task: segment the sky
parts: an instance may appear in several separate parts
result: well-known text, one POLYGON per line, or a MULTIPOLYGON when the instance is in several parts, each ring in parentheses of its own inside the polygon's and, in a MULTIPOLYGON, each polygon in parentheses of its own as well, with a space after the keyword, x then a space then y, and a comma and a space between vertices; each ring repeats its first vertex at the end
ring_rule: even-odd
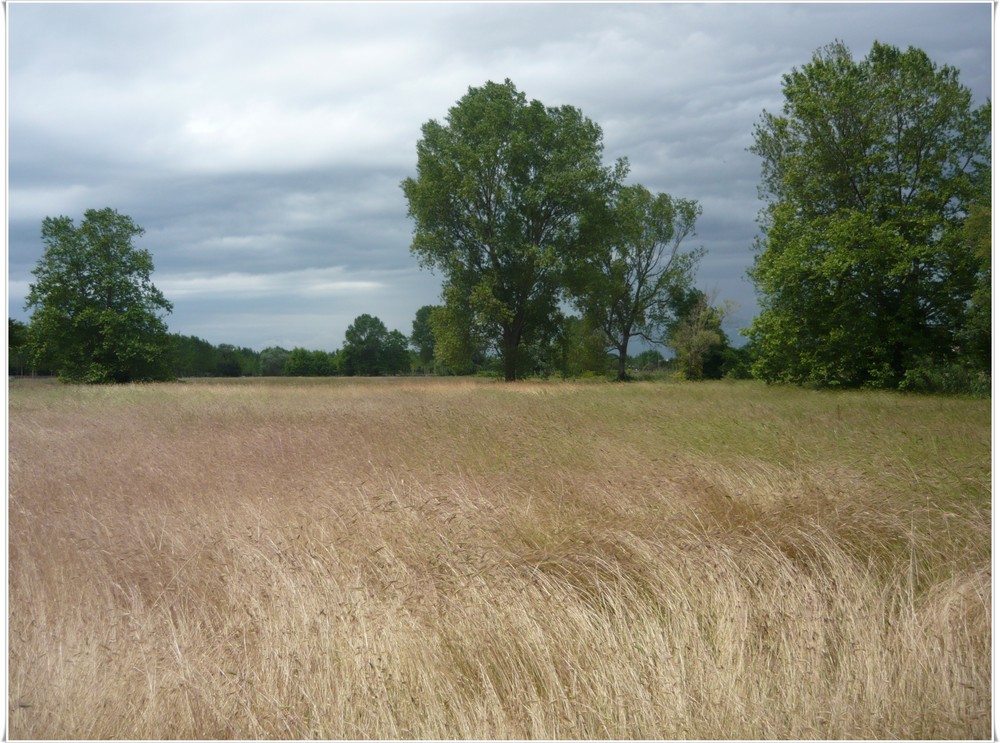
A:
POLYGON ((937 64, 957 66, 977 105, 992 97, 992 3, 284 3, 7 3, 8 316, 28 321, 24 301, 44 247, 39 232, 44 217, 66 215, 80 223, 85 210, 112 207, 146 229, 136 243, 154 256, 153 282, 173 304, 169 331, 260 350, 273 346, 336 350, 353 319, 366 312, 408 335, 419 307, 440 302, 442 276, 421 268, 409 249, 414 231, 399 183, 414 174, 421 124, 443 119, 469 88, 510 79, 523 94, 548 106, 574 105, 603 129, 605 163, 627 156, 631 169, 627 182, 699 202, 704 212, 683 248, 705 248, 695 283, 717 300, 736 304, 725 328, 735 342, 757 312, 754 288, 746 277, 758 232, 760 158, 747 151, 762 111, 781 113, 781 76, 808 63, 816 50, 839 39, 861 60, 876 42, 924 49, 937 64))

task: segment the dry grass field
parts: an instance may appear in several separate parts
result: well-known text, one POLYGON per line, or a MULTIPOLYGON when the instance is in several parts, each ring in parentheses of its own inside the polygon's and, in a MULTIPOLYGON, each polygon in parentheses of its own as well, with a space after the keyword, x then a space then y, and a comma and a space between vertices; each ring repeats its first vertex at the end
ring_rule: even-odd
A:
POLYGON ((450 379, 212 381, 86 388, 16 379, 9 387, 9 735, 13 738, 734 738, 989 738, 991 734, 991 422, 989 401, 772 388, 754 383, 501 383, 450 379))

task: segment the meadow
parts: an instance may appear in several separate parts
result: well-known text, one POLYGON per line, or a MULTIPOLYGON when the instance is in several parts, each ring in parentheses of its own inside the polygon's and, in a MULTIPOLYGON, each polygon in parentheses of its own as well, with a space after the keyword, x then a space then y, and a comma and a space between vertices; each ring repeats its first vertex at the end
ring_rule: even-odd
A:
POLYGON ((474 738, 985 739, 991 736, 991 402, 873 392, 824 392, 741 383, 500 382, 430 379, 245 380, 95 387, 13 379, 9 387, 9 530, 8 733, 11 738, 474 738))

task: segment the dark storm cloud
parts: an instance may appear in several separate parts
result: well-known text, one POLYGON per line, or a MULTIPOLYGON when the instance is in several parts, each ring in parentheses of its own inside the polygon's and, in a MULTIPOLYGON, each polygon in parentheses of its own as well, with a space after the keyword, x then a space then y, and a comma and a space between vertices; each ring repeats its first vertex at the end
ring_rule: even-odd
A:
POLYGON ((840 38, 861 58, 875 41, 924 48, 937 63, 957 66, 980 103, 990 94, 991 8, 990 4, 320 4, 10 4, 9 9, 9 311, 23 319, 23 298, 42 247, 38 234, 43 217, 64 214, 79 219, 87 208, 115 207, 147 229, 140 243, 154 254, 157 283, 174 302, 171 330, 258 348, 274 344, 332 349, 342 344, 344 328, 360 313, 378 314, 389 327, 408 332, 417 307, 437 301, 441 278, 420 269, 408 250, 412 232, 399 182, 414 172, 419 127, 431 117, 440 120, 469 87, 510 78, 527 96, 551 105, 572 104, 603 127, 606 159, 629 158, 631 182, 699 201, 704 211, 691 244, 707 248, 697 279, 701 287, 739 305, 728 327, 734 333, 756 313, 752 286, 744 279, 757 229, 759 161, 746 150, 762 110, 781 110, 781 75, 808 62, 815 49, 840 38))

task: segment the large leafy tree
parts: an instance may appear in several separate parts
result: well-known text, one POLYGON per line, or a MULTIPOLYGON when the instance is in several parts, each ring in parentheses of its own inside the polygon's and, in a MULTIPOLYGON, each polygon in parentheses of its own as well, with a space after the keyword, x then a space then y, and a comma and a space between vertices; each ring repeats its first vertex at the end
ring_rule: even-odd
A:
POLYGON ((617 379, 627 379, 628 346, 632 338, 637 336, 655 344, 663 339, 666 324, 672 317, 672 297, 683 292, 691 285, 693 271, 703 251, 680 252, 681 243, 694 233, 695 223, 702 210, 695 200, 676 199, 665 193, 653 194, 640 184, 621 188, 614 199, 612 217, 603 223, 600 238, 582 260, 575 261, 574 290, 580 310, 604 333, 607 346, 617 358, 617 379))
POLYGON ((762 157, 762 231, 751 273, 763 308, 749 332, 758 354, 754 372, 765 379, 852 386, 896 386, 921 359, 944 363, 954 356, 981 265, 962 232, 968 214, 975 203, 989 203, 984 173, 990 169, 990 106, 973 107, 970 91, 959 83, 957 69, 934 64, 923 51, 875 44, 866 58, 856 62, 845 45, 838 42, 819 50, 808 64, 783 76, 784 109, 781 115, 764 112, 755 129, 752 151, 762 157))
MULTIPOLYGON (((566 257, 583 242, 587 223, 605 201, 608 189, 625 171, 624 161, 612 168, 602 165, 602 130, 573 106, 547 107, 537 100, 530 101, 508 80, 502 84, 487 82, 483 87, 473 88, 449 111, 445 123, 432 120, 424 124, 417 148, 417 176, 403 180, 402 186, 415 227, 411 249, 423 266, 440 270, 444 276, 445 311, 436 313, 435 325, 450 322, 472 323, 474 335, 487 337, 502 358, 505 379, 513 380, 520 374, 524 347, 539 339, 535 337, 550 325, 558 306, 566 257)), ((435 333, 440 344, 444 335, 461 336, 464 331, 454 327, 451 334, 435 333)))
POLYGON ((36 280, 31 284, 25 307, 33 310, 29 342, 35 365, 52 367, 63 381, 99 383, 171 379, 170 344, 162 314, 172 312, 172 305, 152 283, 153 260, 149 251, 135 247, 134 240, 145 232, 131 218, 110 208, 99 210, 87 210, 79 226, 66 216, 43 219, 41 236, 47 248, 33 272, 36 280))

